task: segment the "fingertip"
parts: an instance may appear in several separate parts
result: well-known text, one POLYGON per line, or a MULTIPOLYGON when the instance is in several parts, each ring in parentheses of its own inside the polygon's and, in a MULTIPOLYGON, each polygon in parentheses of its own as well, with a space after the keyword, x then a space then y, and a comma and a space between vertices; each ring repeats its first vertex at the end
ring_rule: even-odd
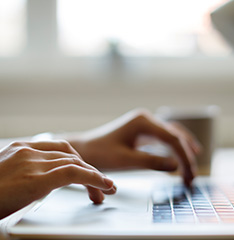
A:
POLYGON ((183 173, 183 177, 185 186, 187 187, 191 187, 193 181, 196 176, 196 169, 192 167, 191 166, 191 170, 188 170, 183 173))
POLYGON ((95 193, 91 192, 89 192, 89 197, 92 202, 93 200, 93 203, 98 204, 102 203, 105 198, 103 193, 100 191, 99 191, 95 193))
POLYGON ((183 181, 185 186, 189 188, 191 186, 193 179, 194 178, 185 173, 184 175, 183 173, 183 181))
POLYGON ((188 188, 190 188, 192 184, 193 180, 193 177, 192 179, 190 178, 184 178, 184 185, 188 188))
POLYGON ((113 194, 117 192, 117 188, 116 185, 113 185, 113 186, 110 190, 112 193, 113 194))
POLYGON ((103 179, 103 180, 105 184, 109 189, 112 188, 113 188, 114 184, 112 180, 104 176, 103 179))
POLYGON ((107 190, 102 190, 103 193, 109 195, 115 194, 117 192, 117 188, 114 184, 113 187, 111 189, 107 190))

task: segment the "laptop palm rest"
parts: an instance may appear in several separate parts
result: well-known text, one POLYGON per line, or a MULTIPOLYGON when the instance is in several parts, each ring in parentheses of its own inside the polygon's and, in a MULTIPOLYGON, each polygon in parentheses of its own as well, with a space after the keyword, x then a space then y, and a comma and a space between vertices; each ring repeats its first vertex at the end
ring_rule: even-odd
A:
POLYGON ((123 182, 117 185, 125 184, 124 188, 120 187, 115 195, 111 196, 105 196, 105 201, 101 204, 94 204, 89 200, 87 190, 81 186, 73 185, 56 190, 48 196, 48 197, 27 213, 18 225, 24 224, 31 225, 56 225, 69 226, 74 225, 87 224, 95 222, 100 222, 108 220, 107 215, 127 215, 135 213, 139 215, 140 213, 144 214, 148 213, 150 201, 150 189, 145 188, 145 193, 141 191, 140 195, 139 192, 139 183, 132 184, 128 182, 129 187, 123 182))

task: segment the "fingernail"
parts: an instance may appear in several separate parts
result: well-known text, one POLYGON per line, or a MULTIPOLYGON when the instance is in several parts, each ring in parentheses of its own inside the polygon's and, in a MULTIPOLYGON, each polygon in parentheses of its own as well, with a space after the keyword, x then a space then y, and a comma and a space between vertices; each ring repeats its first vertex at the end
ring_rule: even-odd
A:
POLYGON ((112 189, 112 190, 114 194, 117 190, 117 187, 113 184, 112 189))
POLYGON ((110 188, 114 187, 113 186, 113 181, 110 179, 106 177, 103 177, 104 182, 106 185, 107 186, 110 188))
POLYGON ((114 185, 113 184, 113 188, 116 192, 117 191, 117 187, 114 185))

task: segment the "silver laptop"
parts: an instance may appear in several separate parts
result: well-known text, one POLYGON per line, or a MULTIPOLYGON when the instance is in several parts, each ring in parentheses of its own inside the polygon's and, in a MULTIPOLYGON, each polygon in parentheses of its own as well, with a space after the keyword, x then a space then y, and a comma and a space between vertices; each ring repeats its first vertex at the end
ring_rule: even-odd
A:
POLYGON ((106 196, 104 203, 99 205, 92 204, 88 198, 86 190, 82 186, 72 185, 56 190, 45 198, 33 204, 27 212, 17 224, 11 221, 6 224, 5 229, 8 235, 12 239, 173 239, 234 239, 234 182, 204 177, 200 177, 195 180, 192 189, 185 188, 181 182, 181 178, 153 171, 131 171, 127 172, 112 173, 108 175, 116 182, 118 189, 117 194, 112 196, 106 196))

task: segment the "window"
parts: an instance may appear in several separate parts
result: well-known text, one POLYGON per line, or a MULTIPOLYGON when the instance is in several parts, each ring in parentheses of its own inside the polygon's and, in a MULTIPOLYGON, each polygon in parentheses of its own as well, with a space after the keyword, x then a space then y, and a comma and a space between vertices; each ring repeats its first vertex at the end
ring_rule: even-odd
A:
POLYGON ((0 0, 0 56, 10 56, 18 54, 23 48, 25 44, 26 35, 25 32, 25 6, 26 8, 25 0, 0 0))
POLYGON ((57 11, 59 40, 59 44, 63 52, 69 55, 96 55, 105 54, 113 47, 123 55, 132 56, 140 56, 144 55, 151 56, 177 56, 200 55, 218 56, 229 54, 231 50, 221 36, 216 32, 212 26, 209 13, 219 5, 227 1, 224 0, 139 0, 58 0, 57 5, 57 11))
MULTIPOLYGON (((50 39, 53 34, 44 37, 44 42, 53 42, 57 37, 60 49, 56 49, 56 51, 62 50, 65 55, 82 56, 98 56, 108 54, 111 50, 116 51, 124 56, 192 56, 200 55, 217 56, 230 54, 231 50, 222 37, 218 32, 214 30, 210 21, 209 13, 218 6, 228 0, 136 0, 57 0, 57 14, 58 36, 54 35, 52 40, 50 39)), ((0 0, 0 56, 14 56, 20 53, 26 46, 26 36, 31 33, 36 34, 35 30, 30 29, 26 29, 26 7, 28 3, 26 0, 0 0)), ((43 6, 41 9, 48 7, 51 1, 40 1, 34 3, 43 6)), ((45 18, 49 21, 51 12, 44 12, 45 18)), ((47 29, 47 33, 52 31, 47 29)), ((38 39, 37 35, 34 39, 38 39)))

